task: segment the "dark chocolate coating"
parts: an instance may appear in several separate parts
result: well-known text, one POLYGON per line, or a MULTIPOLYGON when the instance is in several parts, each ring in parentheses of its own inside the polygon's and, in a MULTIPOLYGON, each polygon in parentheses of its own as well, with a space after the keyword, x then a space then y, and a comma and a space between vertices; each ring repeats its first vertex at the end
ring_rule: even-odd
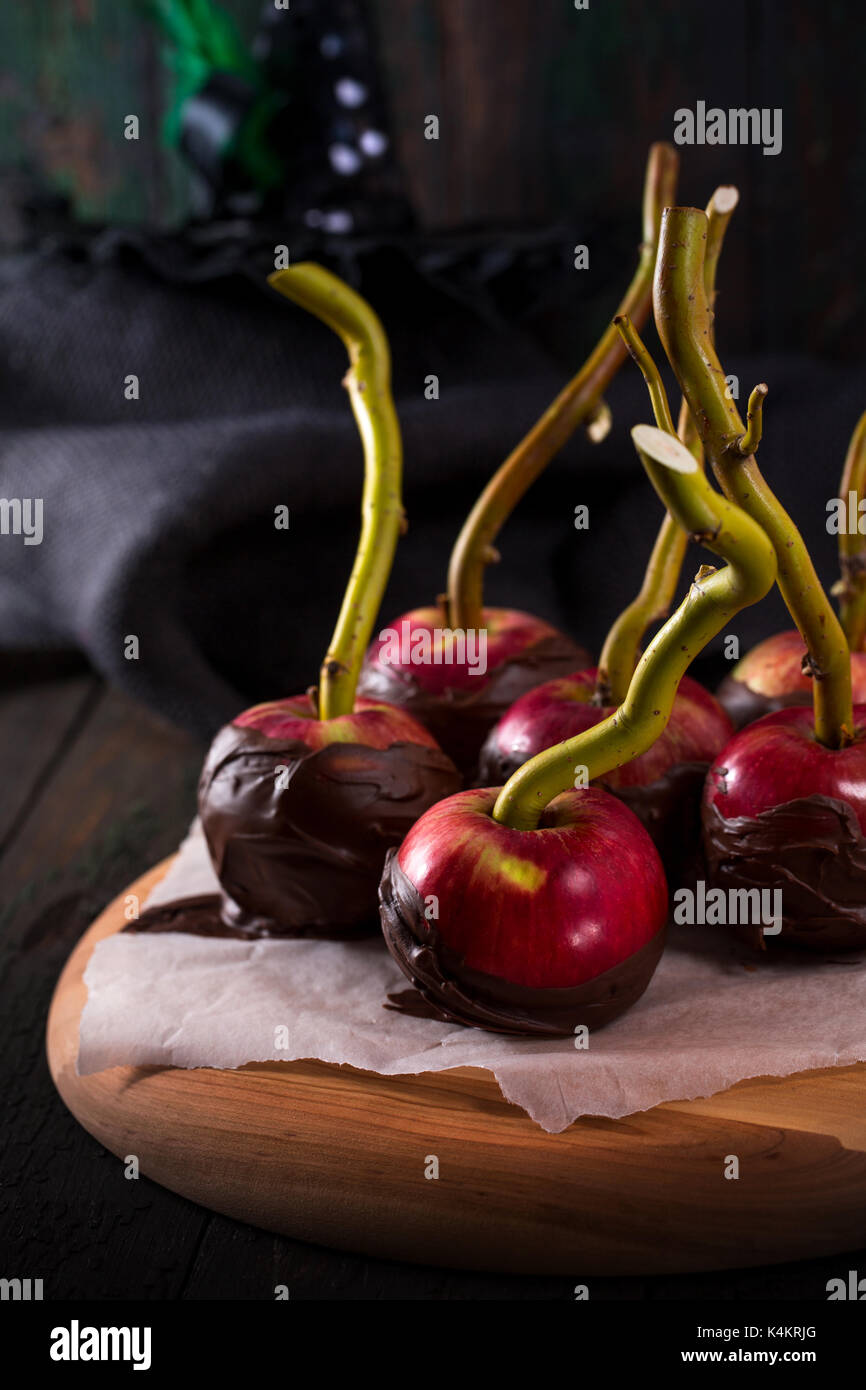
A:
POLYGON ((498 738, 498 727, 493 727, 489 732, 480 750, 478 761, 477 778, 479 787, 492 786, 503 786, 509 779, 527 760, 513 751, 502 747, 498 738))
POLYGON ((714 694, 738 730, 766 714, 794 706, 812 706, 812 696, 811 691, 794 691, 788 694, 772 697, 761 694, 733 676, 727 675, 714 694))
POLYGON ((815 795, 781 804, 754 817, 725 817, 715 805, 704 804, 702 815, 705 851, 710 883, 721 888, 781 889, 782 899, 782 932, 767 938, 759 924, 741 926, 736 933, 760 950, 775 942, 789 942, 823 952, 866 947, 866 842, 853 809, 846 802, 821 795, 815 795))
POLYGON ((366 698, 393 704, 405 709, 423 724, 452 759, 468 782, 474 780, 480 748, 489 731, 516 699, 531 689, 553 678, 570 674, 591 664, 591 656, 563 633, 542 638, 491 670, 469 689, 450 689, 434 694, 426 690, 406 669, 365 664, 358 685, 358 694, 366 698))
MULTIPOLYGON (((239 912, 237 906, 220 894, 213 894, 174 900, 148 908, 123 928, 125 932, 156 934, 174 932, 216 938, 254 939, 269 938, 291 938, 303 934, 294 929, 282 927, 272 919, 252 916, 239 912)), ((357 931, 349 929, 341 934, 345 937, 357 937, 357 931)), ((336 929, 330 935, 337 937, 341 935, 336 929)))
POLYGON ((645 990, 663 953, 664 929, 626 960, 584 984, 568 988, 534 988, 516 984, 466 966, 461 957, 446 946, 434 925, 425 918, 423 900, 398 863, 396 849, 388 853, 380 887, 380 914, 386 945, 415 990, 389 996, 392 1008, 416 1016, 426 1016, 515 1036, 542 1037, 572 1036, 577 1025, 599 1028, 630 1008, 645 990))
MULTIPOLYGON (((700 802, 709 762, 689 762, 674 765, 660 778, 645 786, 610 786, 601 777, 597 784, 618 798, 635 813, 650 835, 662 859, 668 879, 680 887, 697 875, 700 858, 700 802)), ((522 766, 524 760, 503 750, 498 743, 495 728, 486 740, 479 759, 479 786, 501 786, 522 766)))
POLYGON ((221 917, 236 935, 266 935, 346 937, 376 931, 376 890, 387 849, 400 843, 419 816, 436 802, 460 789, 460 778, 450 759, 439 749, 411 743, 395 743, 383 751, 359 744, 333 743, 315 752, 299 740, 273 739, 252 728, 228 724, 218 733, 206 758, 199 786, 199 810, 211 857, 224 894, 221 917), (278 785, 275 769, 285 768, 278 785))
MULTIPOLYGON (((661 857, 669 882, 678 887, 687 886, 699 876, 703 866, 700 829, 700 810, 702 793, 710 764, 706 762, 689 762, 674 765, 660 778, 645 786, 605 787, 636 814, 650 835, 661 857)), ((599 785, 606 786, 602 778, 599 785)))
POLYGON ((190 898, 173 900, 144 910, 138 917, 128 922, 122 930, 128 933, 152 933, 180 932, 186 934, 218 937, 237 935, 235 931, 221 920, 222 897, 218 894, 208 894, 190 898))

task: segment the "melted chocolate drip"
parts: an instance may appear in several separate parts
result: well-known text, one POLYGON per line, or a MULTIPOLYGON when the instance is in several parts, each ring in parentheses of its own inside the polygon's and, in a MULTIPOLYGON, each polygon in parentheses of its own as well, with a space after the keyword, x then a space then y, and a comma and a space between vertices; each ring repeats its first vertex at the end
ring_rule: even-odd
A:
POLYGON ((542 638, 508 660, 493 668, 470 689, 447 689, 439 693, 428 692, 406 669, 377 665, 364 665, 358 685, 358 694, 369 699, 379 700, 404 708, 424 725, 454 761, 468 782, 474 778, 480 748, 489 731, 515 700, 533 688, 553 678, 570 674, 591 664, 590 655, 562 633, 542 638))
POLYGON ((315 752, 299 740, 270 739, 255 729, 228 724, 217 735, 205 761, 199 787, 199 810, 211 857, 223 891, 220 918, 229 935, 350 937, 376 932, 376 889, 387 849, 400 843, 419 816, 437 801, 459 790, 460 779, 451 761, 440 749, 400 742, 382 750, 354 744, 333 743, 315 752))
POLYGON ((515 1036, 544 1037, 572 1036, 577 1025, 599 1028, 630 1008, 646 989, 663 950, 664 930, 622 963, 583 984, 568 988, 536 988, 520 985, 467 967, 461 957, 446 946, 435 927, 425 917, 423 900, 398 863, 396 849, 388 853, 380 887, 380 913, 385 940, 395 960, 415 988, 389 995, 390 1008, 418 1017, 429 1017, 515 1036))
POLYGON ((236 904, 220 893, 173 900, 147 909, 123 928, 124 932, 156 934, 174 932, 208 937, 252 940, 265 938, 286 939, 308 936, 320 937, 324 935, 334 939, 357 939, 359 934, 356 928, 348 928, 342 931, 336 928, 327 933, 312 928, 307 931, 294 927, 285 927, 269 918, 250 916, 239 911, 236 904))
MULTIPOLYGON (((636 814, 650 835, 661 857, 669 880, 680 887, 699 876, 702 864, 700 846, 700 802, 709 762, 688 762, 674 765, 663 776, 644 786, 610 786, 602 776, 596 783, 618 798, 636 814)), ((494 729, 486 741, 479 760, 479 786, 501 786, 527 760, 500 748, 494 729)))
POLYGON ((702 814, 705 846, 710 882, 721 888, 781 889, 782 932, 767 938, 759 923, 736 928, 737 934, 760 950, 775 942, 788 941, 820 952, 866 947, 866 842, 853 809, 846 802, 818 794, 779 805, 752 817, 725 817, 715 805, 704 805, 702 814))
POLYGON ((811 691, 794 691, 783 695, 771 697, 756 691, 732 675, 728 675, 717 688, 716 697, 738 730, 766 714, 794 706, 804 707, 813 704, 811 691))

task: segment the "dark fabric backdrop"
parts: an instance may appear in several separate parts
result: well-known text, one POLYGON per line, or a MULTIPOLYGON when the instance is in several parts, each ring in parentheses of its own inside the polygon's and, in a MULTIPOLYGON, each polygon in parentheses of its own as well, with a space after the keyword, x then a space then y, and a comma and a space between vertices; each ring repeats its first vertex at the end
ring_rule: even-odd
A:
MULTIPOLYGON (((103 673, 175 720, 207 734, 247 702, 300 691, 314 681, 355 550, 361 482, 361 450, 341 380, 345 367, 343 347, 323 326, 260 287, 263 273, 218 266, 201 284, 179 283, 182 245, 116 237, 91 245, 6 261, 0 277, 0 461, 3 496, 44 498, 45 538, 39 547, 7 535, 0 544, 0 646, 81 649, 103 673), (124 377, 134 371, 140 378, 140 400, 124 400, 124 377), (290 507, 290 530, 274 530, 274 506, 290 507), (124 657, 125 637, 139 637, 139 660, 124 657)), ((344 250, 342 266, 376 305, 392 337, 396 397, 405 440, 408 534, 401 542, 382 617, 433 599, 443 586, 448 553, 460 519, 488 475, 559 388, 567 373, 518 331, 498 320, 480 291, 473 306, 463 279, 458 294, 415 267, 412 247, 344 250), (439 375, 441 399, 424 399, 424 378, 439 375)), ((627 427, 651 417, 642 382, 628 363, 610 393, 615 429, 600 447, 577 436, 523 503, 501 537, 502 564, 488 571, 488 599, 539 612, 598 650, 608 623, 637 588, 660 512, 632 452, 627 427), (574 530, 574 507, 590 506, 590 530, 574 530)), ((768 476, 804 529, 828 584, 834 579, 834 544, 825 527, 825 502, 836 490, 847 438, 866 402, 866 381, 859 365, 832 366, 793 356, 754 360, 736 355, 726 344, 722 298, 719 335, 725 370, 739 374, 742 410, 751 384, 765 378, 771 386, 761 458, 768 476)), ((737 626, 745 645, 786 622, 778 600, 743 614, 737 626)), ((608 285, 611 311, 630 266, 608 285)))
MULTIPOLYGON (((721 16, 705 4, 616 0, 580 12, 559 0, 371 0, 359 7, 380 63, 394 146, 420 230, 400 241, 319 245, 293 228, 234 220, 169 236, 141 231, 70 231, 67 211, 116 223, 177 218, 185 206, 179 157, 160 144, 160 120, 173 95, 153 27, 124 7, 78 7, 64 32, 40 23, 38 7, 7 6, 0 25, 10 119, 0 134, 0 245, 25 244, 34 226, 53 228, 52 246, 0 259, 0 498, 44 498, 46 536, 40 547, 0 535, 0 656, 16 649, 84 652, 100 671, 172 718, 207 734, 245 702, 304 689, 315 678, 355 549, 361 481, 360 448, 341 382, 344 350, 326 329, 262 288, 276 242, 291 241, 292 257, 326 257, 372 300, 392 337, 396 397, 405 437, 408 535, 402 540, 382 619, 434 597, 443 586, 449 546, 476 491, 586 355, 630 278, 639 231, 639 188, 647 143, 673 135, 675 109, 697 103, 783 108, 784 148, 772 158, 749 146, 683 146, 680 200, 703 204, 717 181, 736 181, 743 194, 720 265, 719 343, 725 368, 740 375, 742 409, 754 380, 771 384, 761 464, 805 531, 827 584, 834 579, 834 546, 824 524, 850 432, 866 403, 861 286, 866 26, 857 0, 735 0, 721 16), (123 112, 142 112, 141 141, 123 140, 123 112), (590 245, 590 270, 574 272, 570 250, 578 240, 590 245), (290 507, 290 531, 273 529, 274 506, 290 507), (441 399, 424 400, 424 378, 439 375, 441 399), (140 400, 124 400, 124 377, 140 377, 140 400), (425 140, 425 116, 439 114, 440 140, 425 140), (126 636, 139 637, 139 660, 124 659, 126 636), (31 191, 53 189, 47 210, 31 191)), ((576 437, 520 507, 501 538, 502 566, 489 572, 488 597, 547 616, 598 650, 608 623, 637 587, 659 512, 628 444, 628 425, 650 417, 643 386, 629 363, 610 393, 616 428, 599 448, 576 437), (591 507, 589 532, 572 527, 577 504, 591 507)), ((776 600, 738 620, 744 644, 787 621, 776 600)), ((259 0, 227 0, 250 41, 263 11, 259 0)), ((331 7, 299 2, 284 21, 297 32, 331 7)), ((297 72, 291 91, 318 113, 329 88, 308 94, 297 72)), ((724 668, 711 658, 702 665, 711 680, 724 668)))

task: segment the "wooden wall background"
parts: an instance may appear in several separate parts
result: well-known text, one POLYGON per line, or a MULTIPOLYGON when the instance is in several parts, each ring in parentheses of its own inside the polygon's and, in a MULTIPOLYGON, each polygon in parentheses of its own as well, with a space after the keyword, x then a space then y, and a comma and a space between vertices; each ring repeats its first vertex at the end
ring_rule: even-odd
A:
MULTIPOLYGON (((590 0, 589 11, 575 11, 572 0, 369 0, 376 22, 399 150, 419 214, 428 227, 570 219, 595 231, 634 226, 635 193, 648 140, 672 136, 674 109, 703 99, 710 105, 784 108, 784 151, 770 158, 751 148, 684 149, 683 201, 704 201, 714 183, 733 180, 744 194, 738 237, 726 255, 725 273, 736 290, 735 323, 747 347, 784 343, 849 354, 859 352, 864 298, 861 272, 866 216, 866 5, 856 0, 729 0, 721 7, 698 0, 590 0), (433 112, 441 119, 439 143, 423 139, 423 118, 433 112)), ((81 218, 177 224, 187 208, 187 180, 178 156, 161 145, 160 126, 167 93, 157 42, 134 0, 5 0, 0 10, 0 221, 25 176, 69 193, 81 218), (122 139, 123 116, 132 111, 140 116, 143 138, 137 143, 122 139)), ((251 34, 262 0, 222 0, 251 34)))

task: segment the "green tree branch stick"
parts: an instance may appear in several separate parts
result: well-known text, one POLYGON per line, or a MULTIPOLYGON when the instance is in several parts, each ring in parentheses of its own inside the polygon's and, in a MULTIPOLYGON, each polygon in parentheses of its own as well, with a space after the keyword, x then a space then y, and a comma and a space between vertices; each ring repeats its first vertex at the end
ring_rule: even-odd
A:
POLYGON ((654 289, 655 318, 659 336, 697 426, 707 456, 724 493, 757 521, 772 541, 777 557, 779 590, 807 647, 812 675, 816 738, 828 747, 841 747, 849 740, 853 726, 849 651, 844 632, 821 585, 801 535, 763 478, 753 455, 743 456, 739 446, 747 433, 730 393, 712 341, 710 317, 704 286, 704 261, 708 223, 700 209, 676 207, 665 210, 654 289))
MULTIPOLYGON (((641 643, 645 632, 652 622, 667 617, 676 589, 688 541, 687 533, 666 512, 658 532, 639 593, 617 618, 608 632, 599 660, 596 699, 603 705, 620 704, 625 697, 639 658, 641 643)), ((674 428, 666 391, 655 363, 630 319, 624 315, 618 315, 614 322, 631 356, 639 368, 647 385, 656 425, 673 436, 674 428)))
MULTIPOLYGON (((521 498, 581 423, 597 414, 603 394, 627 355, 616 329, 610 325, 585 363, 494 475, 474 505, 456 541, 450 560, 447 587, 447 616, 450 627, 462 629, 483 627, 483 578, 485 566, 495 557, 493 546, 498 533, 521 498)), ((641 325, 648 317, 661 214, 675 197, 679 157, 672 146, 662 143, 651 146, 646 172, 643 207, 643 237, 638 268, 618 310, 641 325)))
POLYGON ((657 426, 671 434, 676 433, 666 391, 656 364, 641 338, 638 330, 627 315, 621 314, 615 317, 613 322, 624 342, 628 352, 644 377, 657 426))
POLYGON ((761 441, 763 428, 763 407, 769 389, 765 383, 758 383, 750 394, 747 410, 746 432, 736 445, 738 451, 742 456, 747 457, 755 453, 761 441))
MULTIPOLYGON (((716 281, 718 264, 729 222, 739 202, 739 191, 734 185, 722 185, 716 188, 707 205, 706 212, 708 222, 707 243, 704 266, 704 284, 708 307, 710 311, 710 331, 715 342, 715 305, 718 293, 716 281)), ((681 397, 677 435, 703 466, 703 446, 685 397, 681 397)))
POLYGON ((680 408, 677 427, 677 436, 683 442, 699 463, 703 466, 704 456, 703 445, 685 398, 683 397, 680 402, 680 408))
POLYGON ((387 339, 380 320, 366 301, 332 273, 312 262, 270 274, 268 281, 273 288, 327 324, 343 341, 351 363, 344 379, 363 446, 365 466, 361 532, 356 557, 331 642, 320 670, 319 716, 323 721, 352 711, 361 664, 391 570, 398 537, 405 520, 401 500, 402 447, 401 436, 390 388, 390 355, 387 339))
MULTIPOLYGON (((839 535, 839 562, 841 578, 831 591, 839 598, 839 612, 841 624, 852 652, 861 652, 866 636, 866 545, 858 530, 852 533, 841 529, 839 535)), ((849 493, 854 492, 859 502, 866 496, 866 412, 857 424, 849 445, 840 486, 840 496, 846 507, 849 493)))
POLYGON ((534 757, 514 774, 499 794, 493 810, 494 819, 520 830, 536 829, 544 807, 556 796, 575 785, 576 769, 583 769, 589 782, 628 762, 650 748, 667 725, 681 678, 696 655, 741 609, 760 600, 771 588, 777 572, 773 547, 761 528, 744 512, 714 491, 694 457, 675 436, 646 424, 632 429, 632 438, 651 481, 667 509, 683 529, 728 563, 719 571, 703 565, 683 603, 654 638, 640 660, 623 703, 611 716, 592 728, 534 757))
POLYGON ((739 192, 734 185, 722 185, 715 190, 706 208, 706 214, 708 222, 704 270, 704 285, 709 310, 714 313, 717 294, 716 281, 718 263, 728 225, 739 201, 739 192))
POLYGON ((667 617, 675 594, 688 542, 688 536, 667 512, 658 531, 644 574, 640 591, 615 620, 608 632, 599 658, 595 700, 602 705, 620 704, 625 696, 638 661, 644 635, 652 624, 667 617))
MULTIPOLYGON (((608 634, 599 660, 597 698, 603 704, 619 703, 624 699, 639 657, 644 634, 652 624, 667 618, 674 599, 689 539, 667 512, 659 529, 639 594, 618 617, 608 634)), ((726 231, 740 197, 734 186, 719 186, 707 205, 708 233, 704 272, 704 282, 708 305, 713 305, 716 297, 716 273, 726 231)), ((614 321, 647 385, 657 427, 673 434, 674 429, 666 392, 657 367, 636 329, 627 316, 618 316, 614 321)), ((703 467, 703 447, 686 400, 682 397, 676 434, 703 467)))

